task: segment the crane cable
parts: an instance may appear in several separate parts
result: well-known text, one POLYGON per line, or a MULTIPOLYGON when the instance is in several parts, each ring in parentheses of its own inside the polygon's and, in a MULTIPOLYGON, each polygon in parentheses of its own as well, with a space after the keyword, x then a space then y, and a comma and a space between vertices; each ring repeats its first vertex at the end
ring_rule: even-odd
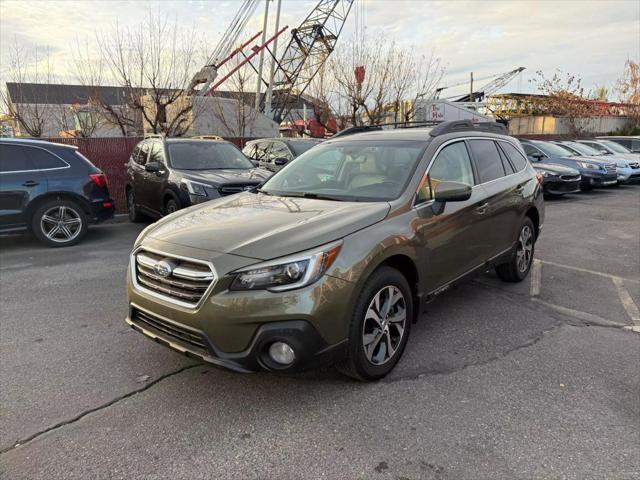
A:
POLYGON ((215 65, 232 50, 240 34, 241 34, 258 4, 260 0, 245 0, 231 22, 231 23, 223 35, 220 42, 216 47, 207 61, 207 65, 215 65))

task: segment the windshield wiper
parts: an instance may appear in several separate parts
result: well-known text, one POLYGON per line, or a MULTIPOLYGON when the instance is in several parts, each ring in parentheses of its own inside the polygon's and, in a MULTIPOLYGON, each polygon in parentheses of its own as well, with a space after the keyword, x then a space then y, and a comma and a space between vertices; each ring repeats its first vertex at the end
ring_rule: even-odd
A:
POLYGON ((285 193, 281 193, 277 194, 278 196, 302 198, 319 199, 337 201, 347 201, 342 197, 317 193, 307 192, 287 192, 285 193))

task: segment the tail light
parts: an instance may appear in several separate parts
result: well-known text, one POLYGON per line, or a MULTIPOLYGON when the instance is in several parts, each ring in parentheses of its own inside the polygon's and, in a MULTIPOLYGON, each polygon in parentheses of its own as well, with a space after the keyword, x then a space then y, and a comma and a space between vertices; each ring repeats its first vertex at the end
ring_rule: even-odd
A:
POLYGON ((101 173, 97 174, 91 174, 89 175, 91 179, 95 185, 102 188, 106 188, 107 186, 107 179, 104 173, 101 173))
POLYGON ((539 184, 542 185, 543 183, 543 178, 542 174, 538 173, 536 173, 536 177, 539 184))

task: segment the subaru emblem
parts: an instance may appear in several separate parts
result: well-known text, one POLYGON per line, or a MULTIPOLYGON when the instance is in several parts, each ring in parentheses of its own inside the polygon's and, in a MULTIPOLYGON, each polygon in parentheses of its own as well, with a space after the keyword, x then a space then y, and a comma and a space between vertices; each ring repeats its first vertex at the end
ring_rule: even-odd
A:
POLYGON ((172 271, 172 267, 170 263, 164 260, 162 260, 154 265, 153 268, 154 272, 158 275, 164 277, 171 275, 172 271))

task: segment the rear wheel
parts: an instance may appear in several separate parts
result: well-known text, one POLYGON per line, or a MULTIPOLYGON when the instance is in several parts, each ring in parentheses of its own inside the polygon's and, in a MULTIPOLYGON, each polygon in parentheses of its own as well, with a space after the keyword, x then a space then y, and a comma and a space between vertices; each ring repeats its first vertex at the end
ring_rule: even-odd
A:
POLYGON ((145 221, 146 219, 144 215, 140 213, 136 205, 134 189, 130 187, 127 191, 127 199, 128 215, 131 222, 138 223, 145 221))
POLYGON ((535 232, 533 223, 529 217, 526 217, 520 230, 514 250, 509 261, 496 267, 496 271, 498 275, 503 281, 512 282, 520 282, 527 276, 531 266, 535 249, 535 232))
POLYGON ((338 366, 339 370, 356 379, 366 381, 375 381, 387 375, 396 365, 403 353, 410 331, 413 315, 413 302, 410 287, 405 277, 396 268, 382 267, 375 271, 366 283, 356 305, 351 322, 348 347, 348 355, 344 363, 338 366))
POLYGON ((39 241, 51 247, 63 247, 73 245, 77 243, 85 236, 88 226, 88 221, 87 216, 82 207, 75 202, 68 200, 55 199, 46 202, 37 209, 32 219, 31 228, 34 234, 39 241))

